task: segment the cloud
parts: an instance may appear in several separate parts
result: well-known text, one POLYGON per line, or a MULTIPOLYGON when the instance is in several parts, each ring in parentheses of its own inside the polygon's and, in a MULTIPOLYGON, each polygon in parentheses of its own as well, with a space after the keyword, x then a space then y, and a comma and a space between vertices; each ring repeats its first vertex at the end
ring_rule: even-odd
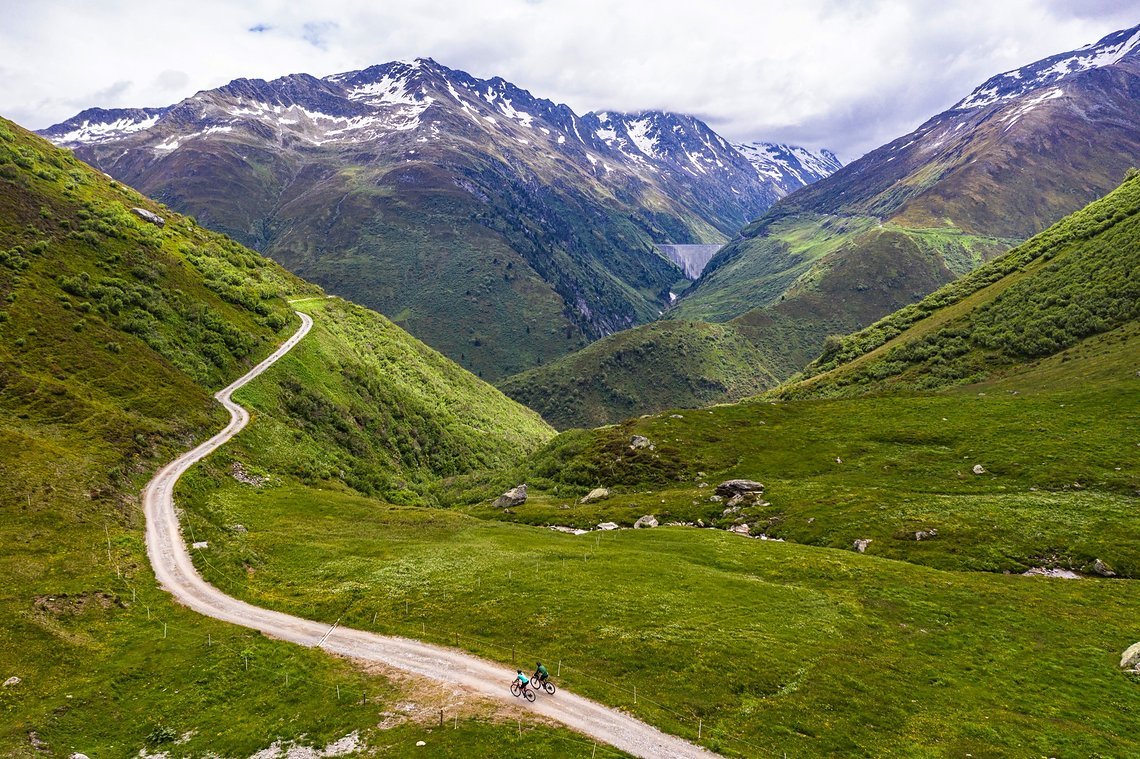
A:
POLYGON ((568 104, 578 111, 665 108, 699 115, 732 140, 775 139, 833 148, 847 161, 906 132, 957 101, 990 76, 1087 43, 1138 22, 1134 1, 988 0, 707 0, 700 4, 685 0, 467 0, 410 0, 381 4, 368 0, 322 0, 318 19, 309 7, 270 0, 202 0, 192 6, 170 0, 104 0, 98 4, 14 3, 0 30, 0 112, 36 129, 67 118, 83 107, 162 106, 239 77, 271 78, 301 71, 319 76, 422 55, 482 77, 501 76, 538 95, 568 104), (177 35, 154 32, 177 28, 177 35))

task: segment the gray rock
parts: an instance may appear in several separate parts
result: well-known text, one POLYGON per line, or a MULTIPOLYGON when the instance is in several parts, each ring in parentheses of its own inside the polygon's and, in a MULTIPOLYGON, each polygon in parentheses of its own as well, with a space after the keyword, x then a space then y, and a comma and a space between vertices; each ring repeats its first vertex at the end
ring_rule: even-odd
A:
POLYGON ((21 682, 21 678, 16 676, 12 676, 3 682, 2 687, 8 687, 12 686, 17 685, 21 682))
POLYGON ((248 529, 244 525, 240 524, 236 524, 231 527, 232 531, 239 534, 244 534, 248 533, 248 529))
POLYGON ((644 515, 635 522, 634 527, 635 529, 646 528, 654 528, 658 526, 658 520, 653 515, 644 515))
POLYGON ((130 210, 144 220, 156 225, 161 228, 165 226, 165 220, 160 216, 146 209, 135 207, 130 210))
POLYGON ((683 415, 679 414, 674 414, 669 418, 678 419, 684 419, 683 415))
POLYGON ((986 473, 986 469, 980 464, 975 464, 972 469, 972 472, 976 475, 981 475, 986 473))
POLYGON ((208 548, 208 541, 199 541, 197 542, 193 542, 191 547, 194 549, 203 549, 208 548))
POLYGON ((70 755, 69 759, 90 759, 87 755, 77 752, 70 755))
POLYGON ((874 541, 871 539, 858 539, 854 541, 854 549, 860 553, 864 553, 869 544, 874 541))
POLYGON ((731 497, 737 495, 750 495, 757 496, 764 492, 764 485, 758 482, 744 479, 736 479, 723 482, 716 487, 716 493, 725 497, 731 497))
POLYGON ((597 524, 597 529, 601 530, 606 531, 618 530, 620 526, 615 523, 611 522, 605 522, 597 524))
POLYGON ((1034 567, 1023 573, 1023 576, 1038 576, 1061 579, 1076 580, 1082 579, 1080 575, 1070 570, 1057 568, 1034 567))
POLYGON ((1140 669, 1140 642, 1134 644, 1124 651, 1121 660, 1120 667, 1127 669, 1140 669))
POLYGON ((722 502, 724 500, 722 496, 716 495, 715 494, 709 497, 709 502, 718 503, 722 502))
POLYGON ((750 535, 750 528, 748 524, 738 524, 740 525, 735 525, 728 530, 728 531, 746 536, 750 535))
POLYGON ((937 537, 938 533, 937 529, 933 528, 929 530, 922 530, 916 531, 913 535, 913 540, 920 541, 927 539, 931 539, 937 537))
POLYGON ((651 448, 652 446, 651 441, 646 437, 639 435, 633 435, 630 441, 630 448, 635 450, 638 449, 651 448))
POLYGON ((592 490, 580 500, 581 505, 605 499, 612 495, 609 489, 604 487, 600 487, 592 490))
POLYGON ((520 505, 526 502, 527 498, 527 487, 525 483, 517 486, 505 492, 494 501, 494 507, 499 508, 508 508, 520 505))
POLYGON ((1097 557, 1092 568, 1092 572, 1103 577, 1116 577, 1117 573, 1105 562, 1097 557))
POLYGON ((727 516, 739 513, 741 509, 739 506, 726 507, 722 512, 722 516, 727 516))
POLYGON ((744 496, 738 492, 736 495, 734 495, 728 500, 726 505, 729 507, 738 507, 740 503, 744 500, 744 496))

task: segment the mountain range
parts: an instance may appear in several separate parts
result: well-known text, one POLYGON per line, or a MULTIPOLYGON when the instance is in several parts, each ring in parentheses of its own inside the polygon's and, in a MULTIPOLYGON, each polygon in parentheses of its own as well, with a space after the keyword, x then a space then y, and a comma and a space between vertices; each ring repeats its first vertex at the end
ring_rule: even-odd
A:
POLYGON ((989 79, 948 110, 833 173, 783 198, 719 251, 664 316, 679 326, 597 343, 585 352, 533 370, 501 385, 561 426, 612 422, 632 413, 733 400, 796 374, 823 351, 826 337, 855 331, 951 282, 1117 186, 1128 169, 1140 163, 1140 26, 1117 32, 1079 50, 1063 53, 989 79), (639 375, 659 376, 670 366, 680 367, 671 384, 676 393, 654 393, 645 405, 629 404, 627 388, 639 384, 639 375), (687 338, 692 320, 722 322, 738 334, 700 342, 687 338), (634 363, 614 359, 631 344, 653 341, 662 348, 634 363), (740 382, 737 365, 741 357, 754 365, 752 389, 740 382), (757 350, 726 357, 722 348, 744 341, 757 350), (592 381, 571 392, 568 376, 590 376, 592 381))
POLYGON ((239 240, 332 291, 374 307, 464 365, 492 379, 550 360, 600 337, 657 318, 684 274, 655 244, 720 243, 788 192, 839 167, 834 154, 766 143, 735 147, 697 118, 665 112, 579 114, 498 78, 482 80, 424 58, 318 78, 302 74, 267 81, 240 79, 160 109, 89 110, 40 133, 98 168, 239 240))

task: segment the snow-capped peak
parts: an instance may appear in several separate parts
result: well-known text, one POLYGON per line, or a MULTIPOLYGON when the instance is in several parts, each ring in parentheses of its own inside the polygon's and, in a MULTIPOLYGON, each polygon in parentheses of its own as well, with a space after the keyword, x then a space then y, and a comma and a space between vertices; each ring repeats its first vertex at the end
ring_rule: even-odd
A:
POLYGON ((1098 42, 1073 51, 1052 56, 1016 70, 1003 73, 991 78, 956 105, 955 109, 963 110, 990 106, 1002 101, 1018 97, 1036 89, 1054 84, 1065 78, 1082 72, 1115 64, 1133 52, 1140 52, 1140 25, 1108 35, 1098 42))
POLYGON ((841 168, 842 164, 834 153, 825 149, 815 152, 799 146, 764 142, 754 142, 734 146, 753 166, 762 178, 772 180, 790 191, 828 176, 841 168))

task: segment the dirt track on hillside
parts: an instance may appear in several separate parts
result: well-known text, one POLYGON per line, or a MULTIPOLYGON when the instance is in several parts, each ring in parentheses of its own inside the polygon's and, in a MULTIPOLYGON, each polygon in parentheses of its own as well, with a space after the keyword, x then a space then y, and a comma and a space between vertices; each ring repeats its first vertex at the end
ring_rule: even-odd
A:
POLYGON ((231 421, 221 432, 162 468, 143 490, 148 555, 160 585, 182 603, 201 614, 265 633, 272 637, 358 659, 376 662, 441 682, 458 685, 476 694, 510 703, 639 757, 713 757, 718 755, 661 731, 617 710, 561 690, 553 697, 540 696, 533 705, 511 696, 508 687, 514 674, 507 667, 452 649, 398 637, 391 637, 330 625, 260 608, 229 596, 204 581, 196 571, 181 533, 172 493, 179 477, 197 462, 226 443, 249 423, 249 413, 231 399, 232 394, 290 351, 310 330, 313 318, 300 312, 302 326, 270 356, 214 397, 231 413, 231 421))

